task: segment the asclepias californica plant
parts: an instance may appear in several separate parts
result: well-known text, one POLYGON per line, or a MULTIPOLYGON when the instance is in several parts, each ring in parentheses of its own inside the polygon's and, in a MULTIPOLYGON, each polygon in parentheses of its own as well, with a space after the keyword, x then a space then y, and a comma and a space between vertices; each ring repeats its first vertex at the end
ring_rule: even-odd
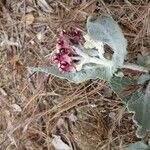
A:
POLYGON ((150 118, 149 120, 150 112, 150 77, 148 68, 134 64, 124 62, 127 52, 127 41, 124 36, 121 29, 117 23, 112 17, 108 16, 100 16, 93 20, 92 16, 89 16, 86 24, 87 30, 87 34, 83 34, 81 30, 72 28, 68 31, 62 31, 59 36, 57 41, 56 48, 53 52, 49 55, 53 66, 49 67, 30 67, 29 69, 33 72, 42 72, 50 74, 69 81, 75 83, 80 83, 86 80, 91 79, 100 79, 108 81, 112 89, 121 99, 125 104, 129 112, 134 112, 133 119, 136 124, 137 124, 138 128, 136 133, 138 137, 144 137, 150 129, 150 118), (124 68, 134 70, 142 73, 140 80, 137 80, 130 78, 124 76, 122 70, 124 68), (113 54, 111 58, 108 58, 104 56, 105 51, 104 46, 107 45, 113 50, 113 54), (130 87, 134 87, 134 90, 126 95, 125 89, 130 87))

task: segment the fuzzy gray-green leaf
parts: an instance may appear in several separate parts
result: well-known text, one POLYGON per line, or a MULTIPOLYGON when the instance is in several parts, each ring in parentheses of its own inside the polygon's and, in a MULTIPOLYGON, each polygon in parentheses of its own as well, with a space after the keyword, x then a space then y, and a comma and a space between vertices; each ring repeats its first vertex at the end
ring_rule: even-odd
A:
POLYGON ((122 78, 114 76, 115 77, 111 78, 110 85, 112 89, 122 100, 122 101, 126 103, 129 99, 130 99, 131 95, 127 95, 129 96, 125 95, 125 94, 124 90, 129 87, 132 86, 134 86, 136 82, 135 81, 131 79, 126 77, 122 77, 122 78))
POLYGON ((126 50, 127 46, 127 42, 126 39, 125 39, 120 27, 119 27, 117 23, 112 17, 108 16, 100 16, 95 20, 92 19, 92 16, 89 16, 87 20, 87 26, 88 34, 92 40, 93 40, 96 42, 100 41, 104 42, 104 43, 109 45, 114 51, 113 57, 112 59, 114 64, 114 68, 116 68, 123 65, 125 56, 126 56, 127 51, 126 50))
POLYGON ((134 117, 133 118, 134 120, 137 124, 138 125, 137 134, 138 137, 144 137, 148 130, 149 132, 150 128, 150 118, 149 120, 150 112, 150 82, 149 82, 146 89, 145 93, 144 94, 143 89, 141 89, 135 92, 132 96, 130 100, 128 101, 127 106, 129 111, 134 113, 134 117))
POLYGON ((60 73, 58 69, 56 67, 52 66, 53 67, 30 67, 30 70, 33 72, 41 72, 48 73, 57 77, 64 79, 66 79, 74 83, 80 83, 86 80, 91 79, 97 79, 97 78, 106 80, 110 80, 112 76, 112 73, 110 69, 105 67, 106 68, 102 67, 91 66, 83 67, 86 69, 83 69, 80 71, 73 73, 60 73))
POLYGON ((122 100, 126 105, 128 109, 128 111, 134 113, 133 120, 138 126, 137 132, 136 133, 138 137, 144 137, 148 130, 149 131, 150 129, 150 118, 149 120, 150 112, 150 82, 149 82, 145 92, 142 85, 139 86, 135 81, 125 77, 121 78, 117 77, 113 77, 110 83, 113 90, 122 100), (131 88, 134 91, 130 92, 131 88))
POLYGON ((147 81, 150 80, 150 74, 142 74, 138 79, 138 84, 143 84, 147 81))
POLYGON ((147 146, 144 142, 140 141, 141 142, 137 142, 129 145, 129 146, 124 149, 125 150, 148 150, 149 146, 148 148, 148 144, 147 146))
POLYGON ((143 56, 140 54, 138 54, 137 57, 137 63, 140 65, 145 66, 150 68, 150 56, 149 55, 147 56, 143 56))

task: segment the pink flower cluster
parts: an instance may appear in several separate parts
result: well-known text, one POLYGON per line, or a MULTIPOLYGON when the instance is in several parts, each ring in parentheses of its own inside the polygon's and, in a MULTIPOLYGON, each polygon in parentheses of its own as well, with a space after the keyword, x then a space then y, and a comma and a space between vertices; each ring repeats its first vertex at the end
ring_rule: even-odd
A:
POLYGON ((64 31, 61 33, 57 41, 57 45, 56 46, 58 50, 58 52, 54 53, 52 57, 52 61, 56 64, 57 64, 57 66, 60 72, 64 73, 69 72, 75 72, 76 70, 76 66, 75 62, 73 58, 75 56, 77 56, 77 54, 73 48, 71 47, 76 45, 79 44, 80 40, 82 36, 82 35, 81 31, 73 29, 70 29, 72 30, 68 32, 64 31))

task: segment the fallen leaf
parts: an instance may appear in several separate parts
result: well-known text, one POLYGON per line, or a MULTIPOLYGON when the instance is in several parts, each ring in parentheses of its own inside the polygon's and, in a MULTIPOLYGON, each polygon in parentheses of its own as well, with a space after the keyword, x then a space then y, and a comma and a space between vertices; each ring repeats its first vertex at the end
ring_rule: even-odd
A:
POLYGON ((53 8, 48 4, 46 0, 37 0, 37 4, 40 6, 43 11, 51 13, 53 12, 53 8))
POLYGON ((31 25, 34 21, 35 18, 34 17, 32 13, 30 13, 25 16, 25 20, 27 25, 31 25))
POLYGON ((37 39, 41 42, 44 42, 44 33, 43 32, 39 32, 37 35, 37 39))
POLYGON ((65 126, 65 122, 63 118, 59 118, 57 122, 57 127, 60 129, 64 124, 65 126))
POLYGON ((17 104, 12 104, 11 106, 14 112, 21 112, 22 111, 21 107, 17 104))
POLYGON ((79 119, 73 114, 75 113, 72 113, 68 116, 70 117, 68 117, 71 122, 75 122, 79 119))
POLYGON ((61 137, 56 135, 53 135, 54 139, 53 137, 52 143, 56 150, 71 150, 71 148, 61 140, 61 137))
POLYGON ((28 5, 25 9, 25 7, 21 7, 20 10, 21 13, 27 12, 25 13, 30 13, 34 11, 36 11, 33 7, 29 6, 28 5))

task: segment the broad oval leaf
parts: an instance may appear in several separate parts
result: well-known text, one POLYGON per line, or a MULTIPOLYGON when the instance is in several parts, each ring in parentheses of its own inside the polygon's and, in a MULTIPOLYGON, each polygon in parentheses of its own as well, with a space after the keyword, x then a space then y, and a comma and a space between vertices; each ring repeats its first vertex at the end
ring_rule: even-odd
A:
POLYGON ((145 142, 139 141, 141 142, 138 142, 131 144, 127 147, 123 150, 148 150, 149 146, 144 143, 145 142))
POLYGON ((91 79, 97 79, 97 78, 105 80, 110 80, 112 76, 112 73, 110 68, 103 67, 97 66, 99 67, 93 66, 94 67, 90 66, 87 66, 85 67, 80 71, 74 73, 70 73, 64 74, 60 73, 58 69, 56 67, 52 66, 53 67, 30 67, 29 69, 33 72, 41 72, 48 73, 57 77, 64 79, 66 79, 74 83, 80 83, 86 80, 91 79))
MULTIPOLYGON (((150 129, 150 118, 149 120, 150 112, 150 80, 149 82, 145 92, 144 90, 143 92, 143 88, 139 88, 136 82, 136 81, 129 79, 126 77, 120 78, 119 80, 119 77, 113 77, 110 83, 113 90, 122 100, 126 104, 128 111, 134 113, 133 117, 133 121, 137 124, 138 128, 136 133, 137 137, 144 137, 148 130, 149 131, 150 129)), ((140 87, 142 86, 141 84, 140 87)))
POLYGON ((95 20, 92 19, 92 16, 89 16, 87 20, 87 26, 88 34, 92 40, 93 40, 96 42, 100 41, 106 43, 104 44, 108 44, 114 51, 113 58, 112 58, 114 65, 114 69, 119 67, 123 66, 124 60, 125 57, 127 52, 126 50, 127 46, 127 42, 126 39, 125 39, 120 27, 119 27, 117 23, 112 17, 108 16, 100 16, 95 20))
POLYGON ((52 139, 52 143, 56 150, 71 150, 71 147, 67 145, 67 144, 62 141, 61 137, 57 135, 53 135, 54 138, 52 139))
POLYGON ((127 107, 129 111, 134 113, 133 120, 137 123, 138 127, 137 131, 136 133, 138 137, 144 137, 148 130, 149 132, 150 128, 150 118, 149 120, 150 112, 150 81, 146 89, 145 94, 144 93, 141 88, 140 90, 139 90, 134 93, 129 101, 128 100, 127 107))
POLYGON ((148 68, 150 68, 150 56, 149 55, 145 56, 143 56, 140 54, 138 54, 137 57, 137 62, 139 65, 146 66, 148 68))
POLYGON ((122 78, 114 76, 115 77, 111 78, 110 85, 112 89, 121 99, 124 103, 128 103, 127 102, 131 97, 132 92, 131 95, 129 92, 127 95, 128 90, 130 93, 131 88, 135 86, 136 82, 136 81, 126 77, 122 77, 122 78))
POLYGON ((142 74, 138 79, 138 84, 143 84, 149 80, 150 80, 150 74, 142 74))

